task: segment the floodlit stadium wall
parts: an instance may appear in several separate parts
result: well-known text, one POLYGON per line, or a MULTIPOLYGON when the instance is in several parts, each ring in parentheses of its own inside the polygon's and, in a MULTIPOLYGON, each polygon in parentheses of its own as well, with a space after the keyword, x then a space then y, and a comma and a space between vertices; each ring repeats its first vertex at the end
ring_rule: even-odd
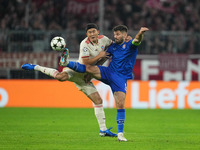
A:
MULTIPOLYGON (((166 54, 160 58, 159 55, 138 55, 137 60, 134 66, 133 72, 135 77, 133 78, 136 80, 142 80, 147 81, 149 80, 180 81, 184 80, 189 81, 200 81, 200 55, 188 55, 188 59, 186 58, 182 59, 182 54, 176 54, 166 55, 166 54), (167 61, 161 61, 165 59, 167 61)), ((39 65, 57 69, 62 72, 62 67, 58 66, 59 58, 60 53, 54 52, 44 53, 46 52, 38 53, 31 53, 25 52, 27 53, 0 53, 0 79, 23 79, 21 78, 30 79, 39 79, 46 78, 45 76, 41 77, 40 73, 38 72, 31 73, 31 75, 27 72, 22 70, 21 65, 25 63, 30 62, 34 64, 39 64, 39 65)), ((75 61, 79 58, 76 57, 72 57, 72 54, 70 54, 70 60, 75 61)))
MULTIPOLYGON (((59 82, 55 80, 0 80, 0 107, 55 107, 78 108, 92 108, 93 106, 92 102, 81 92, 77 89, 73 83, 69 82, 59 82)), ((188 82, 190 81, 170 81, 166 82, 162 81, 128 81, 127 93, 125 107, 127 108, 150 109, 200 109, 200 82, 194 81, 188 82)), ((105 108, 114 108, 115 104, 113 96, 110 87, 98 81, 93 81, 103 99, 105 108)))

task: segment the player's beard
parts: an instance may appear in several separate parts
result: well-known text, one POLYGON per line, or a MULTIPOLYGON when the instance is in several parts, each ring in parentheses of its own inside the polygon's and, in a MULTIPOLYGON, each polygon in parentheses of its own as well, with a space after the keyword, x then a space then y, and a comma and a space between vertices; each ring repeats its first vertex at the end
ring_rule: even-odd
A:
POLYGON ((123 38, 116 40, 115 38, 115 43, 120 45, 121 44, 124 42, 124 39, 123 38))

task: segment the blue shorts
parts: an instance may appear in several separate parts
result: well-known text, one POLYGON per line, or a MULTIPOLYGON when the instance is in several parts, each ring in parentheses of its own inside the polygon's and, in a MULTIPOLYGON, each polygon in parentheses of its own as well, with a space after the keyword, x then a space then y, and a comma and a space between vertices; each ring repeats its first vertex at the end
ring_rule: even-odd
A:
POLYGON ((110 86, 113 93, 116 92, 120 91, 125 93, 126 95, 127 87, 127 80, 121 77, 114 72, 108 67, 100 66, 97 67, 100 69, 101 75, 102 78, 99 80, 106 84, 110 86))

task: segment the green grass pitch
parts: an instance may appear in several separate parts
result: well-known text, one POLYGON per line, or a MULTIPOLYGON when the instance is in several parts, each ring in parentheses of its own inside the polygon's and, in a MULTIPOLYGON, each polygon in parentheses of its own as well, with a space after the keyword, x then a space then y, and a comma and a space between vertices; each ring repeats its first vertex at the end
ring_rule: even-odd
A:
MULTIPOLYGON (((126 109, 125 136, 128 140, 128 142, 118 142, 117 138, 105 137, 101 137, 98 135, 99 129, 94 113, 94 109, 52 108, 0 108, 0 149, 3 150, 67 150, 87 150, 85 149, 97 150, 162 150, 166 149, 171 150, 200 150, 200 110, 149 110, 151 109, 144 110, 126 109)), ((113 127, 112 131, 117 133, 116 114, 116 109, 105 109, 107 127, 113 127)))

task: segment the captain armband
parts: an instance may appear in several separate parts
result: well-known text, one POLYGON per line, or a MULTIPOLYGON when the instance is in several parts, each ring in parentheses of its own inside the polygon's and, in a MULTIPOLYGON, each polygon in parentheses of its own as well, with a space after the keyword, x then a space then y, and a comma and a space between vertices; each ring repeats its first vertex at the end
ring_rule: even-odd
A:
POLYGON ((140 42, 138 43, 134 42, 134 39, 132 42, 133 45, 138 46, 142 43, 140 42))

